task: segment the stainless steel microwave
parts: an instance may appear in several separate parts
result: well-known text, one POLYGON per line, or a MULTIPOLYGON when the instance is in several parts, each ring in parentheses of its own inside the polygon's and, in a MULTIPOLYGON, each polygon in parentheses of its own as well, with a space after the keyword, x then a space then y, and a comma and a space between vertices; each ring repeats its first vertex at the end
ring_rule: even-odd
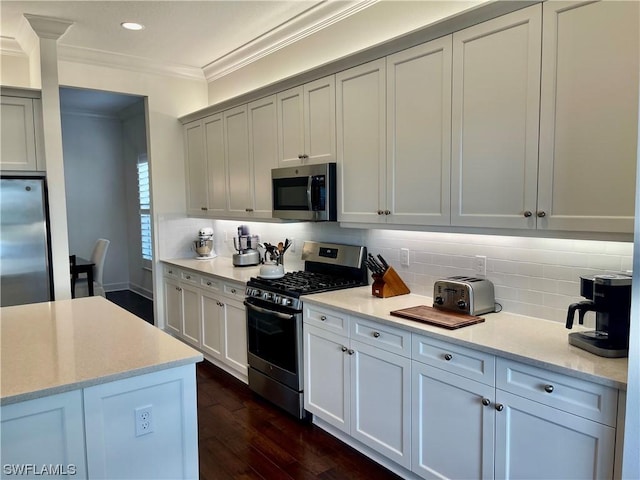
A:
POLYGON ((315 221, 337 221, 336 194, 336 163, 319 164, 280 168, 272 169, 272 217, 281 219, 315 221))

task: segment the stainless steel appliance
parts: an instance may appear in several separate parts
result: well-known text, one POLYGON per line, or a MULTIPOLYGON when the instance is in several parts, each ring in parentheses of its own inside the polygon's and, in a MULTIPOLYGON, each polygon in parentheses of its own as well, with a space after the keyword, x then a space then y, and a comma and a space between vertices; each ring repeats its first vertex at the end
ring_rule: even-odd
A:
POLYGON ((479 315, 495 311, 495 303, 494 286, 492 282, 486 279, 462 276, 454 276, 439 280, 434 283, 433 307, 444 310, 454 311, 470 315, 479 315))
POLYGON ((272 169, 272 217, 282 219, 316 221, 337 221, 336 192, 336 163, 326 163, 310 165, 272 169))
POLYGON ((304 418, 308 416, 304 409, 303 384, 303 351, 302 320, 303 312, 301 295, 366 285, 369 281, 364 263, 366 256, 366 247, 326 243, 304 242, 302 253, 305 267, 304 271, 288 272, 280 279, 251 278, 247 284, 245 304, 247 312, 248 337, 249 387, 255 392, 299 418, 304 418))
POLYGON ((46 182, 43 177, 2 176, 0 183, 0 306, 8 306, 49 301, 54 298, 51 262, 50 238, 46 182))
POLYGON ((234 246, 237 253, 233 253, 232 260, 234 266, 254 266, 260 264, 260 254, 257 249, 259 241, 259 237, 256 235, 250 235, 248 226, 244 225, 240 225, 238 228, 238 236, 234 238, 234 246))
POLYGON ((193 242, 194 243, 193 248, 197 255, 196 258, 200 260, 205 260, 213 258, 217 256, 214 250, 213 243, 213 237, 214 233, 212 228, 208 227, 204 227, 199 229, 198 239, 193 242))
POLYGON ((626 357, 628 355, 630 322, 631 292, 632 277, 625 274, 603 274, 589 277, 581 277, 580 295, 589 300, 571 304, 568 309, 566 328, 571 330, 576 311, 579 312, 579 323, 582 324, 586 313, 592 310, 596 315, 595 330, 583 332, 574 332, 567 335, 570 344, 600 356, 612 358, 626 357))

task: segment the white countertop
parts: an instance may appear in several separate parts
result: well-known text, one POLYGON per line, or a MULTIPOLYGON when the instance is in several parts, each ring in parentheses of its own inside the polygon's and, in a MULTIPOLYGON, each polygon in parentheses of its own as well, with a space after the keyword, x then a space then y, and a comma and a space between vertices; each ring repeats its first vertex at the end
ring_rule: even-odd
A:
MULTIPOLYGON (((611 359, 597 356, 568 344, 567 334, 571 332, 561 323, 502 312, 482 315, 486 322, 451 330, 389 315, 391 311, 421 305, 432 306, 432 298, 411 294, 379 299, 371 294, 371 286, 303 296, 304 303, 330 308, 408 330, 497 355, 599 383, 617 388, 626 389, 628 358, 611 359)), ((573 332, 584 328, 574 326, 573 332)))
POLYGON ((165 259, 161 262, 196 271, 197 272, 222 278, 224 280, 230 280, 242 283, 246 283, 251 277, 255 277, 259 274, 260 266, 245 266, 239 267, 233 266, 232 258, 218 256, 212 259, 202 260, 191 258, 183 258, 165 259))
POLYGON ((201 361, 204 357, 201 353, 100 296, 0 308, 0 404, 4 405, 90 386, 201 361))
MULTIPOLYGON (((502 312, 483 315, 485 322, 455 330, 451 330, 389 315, 389 311, 421 305, 432 306, 431 297, 409 294, 384 299, 372 296, 369 286, 303 296, 304 302, 335 309, 399 327, 507 358, 527 363, 617 388, 626 389, 627 377, 627 358, 611 359, 600 357, 568 344, 567 336, 570 332, 561 323, 502 312)), ((233 267, 231 258, 217 257, 210 260, 184 259, 168 259, 163 262, 199 272, 243 283, 259 274, 259 267, 233 267)), ((583 327, 574 325, 573 331, 577 331, 583 327)))

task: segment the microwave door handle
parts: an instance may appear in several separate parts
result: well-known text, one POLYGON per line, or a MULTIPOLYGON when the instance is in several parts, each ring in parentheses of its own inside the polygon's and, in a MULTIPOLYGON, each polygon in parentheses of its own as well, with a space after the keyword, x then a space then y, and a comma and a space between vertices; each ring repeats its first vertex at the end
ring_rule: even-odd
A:
POLYGON ((308 179, 307 190, 307 202, 309 211, 313 211, 312 197, 313 177, 312 175, 309 175, 308 179))

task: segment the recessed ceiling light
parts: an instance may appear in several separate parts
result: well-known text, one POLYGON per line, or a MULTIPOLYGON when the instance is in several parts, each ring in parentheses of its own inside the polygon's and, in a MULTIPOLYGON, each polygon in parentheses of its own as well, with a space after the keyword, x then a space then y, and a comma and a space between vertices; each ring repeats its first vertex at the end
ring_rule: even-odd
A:
POLYGON ((144 25, 134 22, 124 22, 120 25, 124 28, 130 30, 141 30, 145 28, 144 25))

